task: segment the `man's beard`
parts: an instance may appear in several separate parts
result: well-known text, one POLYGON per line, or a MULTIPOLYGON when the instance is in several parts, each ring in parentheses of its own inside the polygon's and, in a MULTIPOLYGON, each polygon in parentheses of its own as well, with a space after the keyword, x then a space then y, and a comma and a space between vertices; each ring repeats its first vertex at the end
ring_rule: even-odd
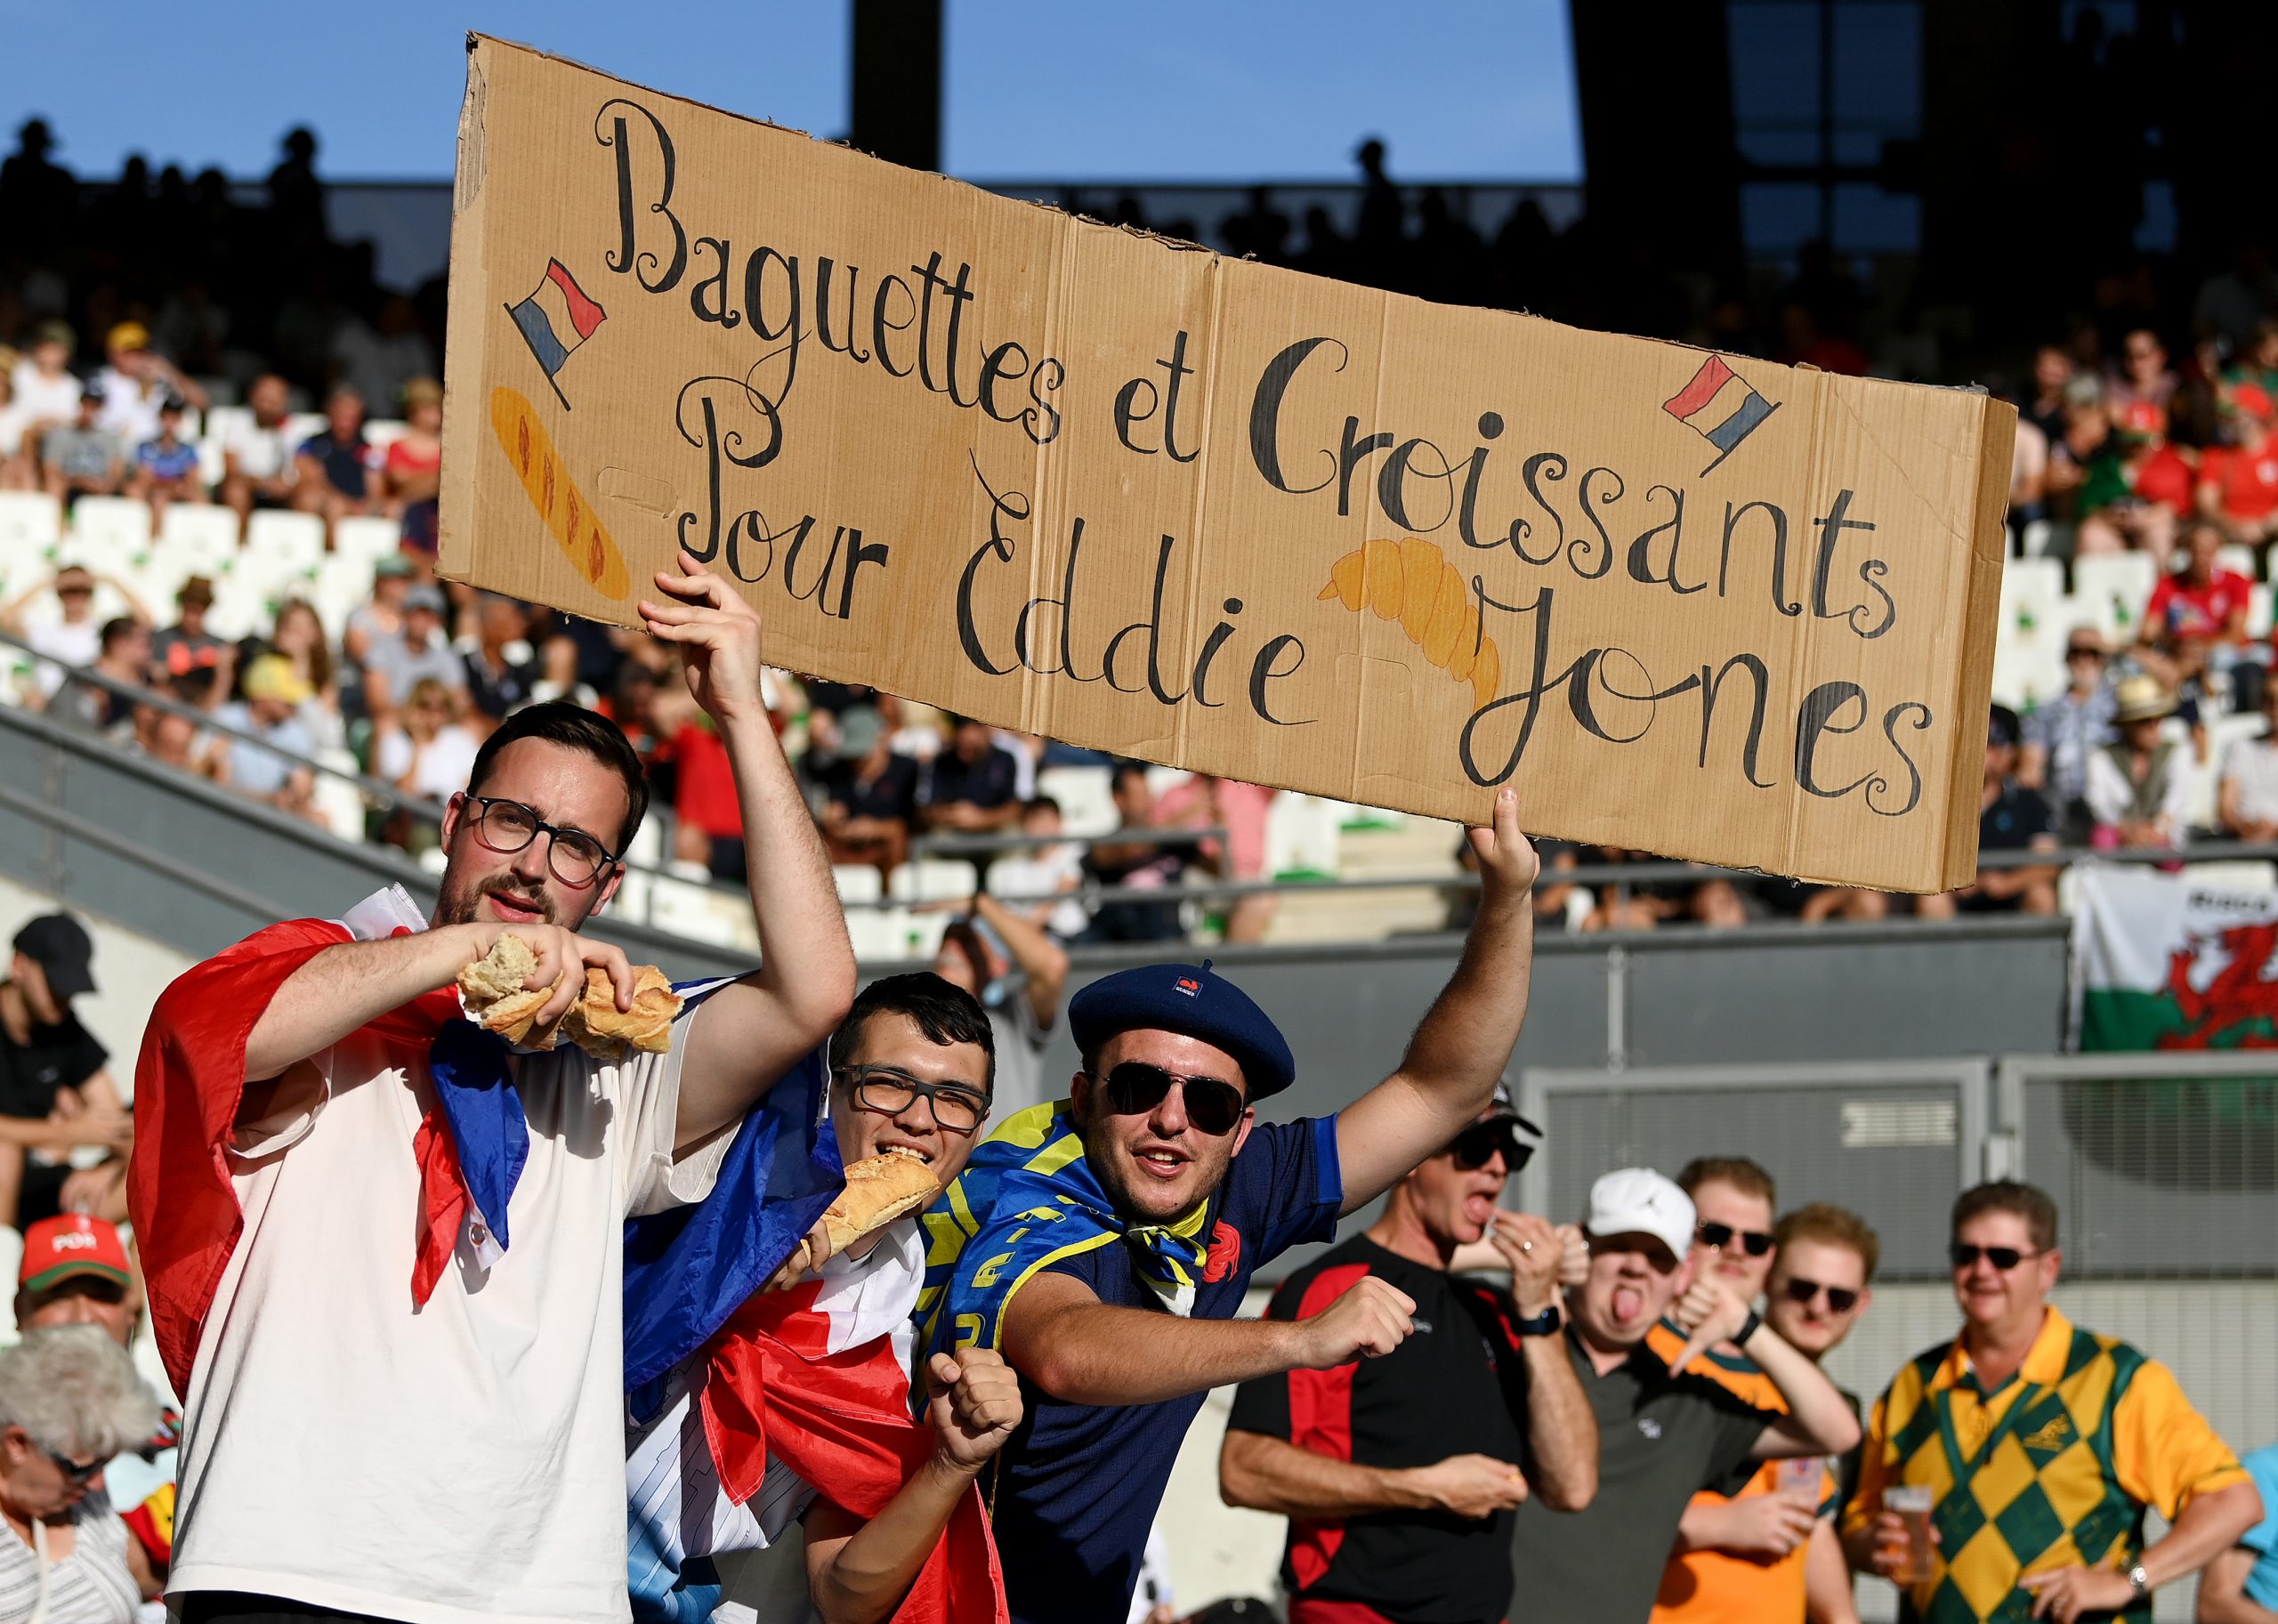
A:
POLYGON ((522 883, 512 876, 492 876, 465 889, 455 884, 452 869, 447 867, 439 893, 437 924, 446 925, 476 923, 481 917, 479 910, 482 898, 494 893, 505 893, 535 905, 542 923, 558 924, 554 900, 543 885, 531 893, 523 890, 522 883))

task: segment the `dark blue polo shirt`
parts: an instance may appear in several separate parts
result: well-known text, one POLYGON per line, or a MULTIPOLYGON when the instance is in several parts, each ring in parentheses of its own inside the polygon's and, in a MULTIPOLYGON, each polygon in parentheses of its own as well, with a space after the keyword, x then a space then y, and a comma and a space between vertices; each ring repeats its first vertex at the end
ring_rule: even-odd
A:
MULTIPOLYGON (((1014 1624, 1062 1624, 1122 1620, 1135 1588, 1147 1536, 1182 1442, 1208 1393, 1144 1406, 1095 1407, 1062 1402, 1022 1379, 1024 1422, 998 1458, 992 1521, 1014 1624)), ((1191 1315, 1196 1319, 1236 1319, 1255 1268, 1295 1244, 1332 1239, 1343 1195, 1334 1117, 1258 1126, 1233 1160, 1205 1219, 1210 1247, 1191 1315)), ((1084 1281, 1105 1304, 1169 1314, 1158 1294, 1136 1274, 1122 1245, 1111 1243, 1048 1265, 1084 1281)))

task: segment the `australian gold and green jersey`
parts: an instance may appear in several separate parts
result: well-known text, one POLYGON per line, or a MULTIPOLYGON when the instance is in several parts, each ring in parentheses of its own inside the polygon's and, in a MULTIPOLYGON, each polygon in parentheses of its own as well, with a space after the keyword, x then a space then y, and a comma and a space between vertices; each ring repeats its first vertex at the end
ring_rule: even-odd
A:
MULTIPOLYGON (((1927 1351, 1902 1369, 1873 1408, 1858 1489, 1844 1516, 1846 1531, 1864 1525, 1880 1509, 1883 1489, 1894 1483, 1927 1484, 1936 1495, 1932 1520, 1940 1538, 1933 1576, 1904 1591, 1902 1619, 1928 1624, 2023 1624, 2034 1599, 2018 1582, 2026 1574, 2080 1565, 2125 1570, 2138 1559, 2146 1506, 2172 1520, 2193 1497, 2245 1479, 2236 1458, 2186 1400, 2168 1369, 2124 1342, 2080 1330, 2052 1306, 2019 1371, 1990 1393, 1983 1388, 1959 1340, 1927 1351)), ((2149 1624, 2146 1603, 2116 1616, 2149 1624)))

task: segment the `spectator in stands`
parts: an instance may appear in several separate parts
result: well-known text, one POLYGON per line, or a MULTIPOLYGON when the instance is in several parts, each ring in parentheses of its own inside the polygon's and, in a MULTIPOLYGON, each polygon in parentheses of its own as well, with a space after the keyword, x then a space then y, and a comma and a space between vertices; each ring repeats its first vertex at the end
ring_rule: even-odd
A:
POLYGON ((39 489, 40 483, 28 414, 17 404, 8 351, 0 345, 0 490, 31 490, 39 489))
POLYGON ((1904 1587, 1907 1616, 1986 1620, 2019 1617, 2028 1591, 2036 1617, 2148 1617, 2152 1591, 2196 1571, 2260 1520, 2260 1500, 2230 1450, 2193 1408, 2167 1367, 2120 1341, 2079 1329, 2048 1298, 2062 1271, 2056 1203, 2033 1186, 2002 1180, 1966 1190, 1952 1207, 1950 1248, 1953 1289, 1963 1317, 1959 1335, 1904 1365, 1873 1406, 1856 1492, 1843 1513, 1844 1542, 1854 1566, 1888 1576, 1925 1560, 1929 1577, 1904 1587), (1927 1552, 1910 1551, 1903 1521, 1883 1506, 1886 1485, 1921 1485, 1933 1491, 1932 1528, 1947 1530, 1927 1552), (2148 1548, 2141 1544, 2145 1508, 2155 1507, 2172 1526, 2148 1548), (2034 1496, 2030 1513, 1993 1514, 1985 1507, 2012 1507, 2022 1485, 2034 1496))
POLYGON ((207 393, 198 384, 150 348, 149 330, 141 322, 128 321, 114 325, 107 336, 108 364, 94 378, 105 395, 101 424, 127 447, 138 447, 159 433, 164 402, 174 397, 202 411, 207 404, 207 393))
MULTIPOLYGON (((1184 867, 1186 847, 1149 838, 1108 839, 1094 844, 1083 859, 1086 874, 1099 885, 1143 892, 1161 889, 1177 882, 1184 867)), ((1180 903, 1174 900, 1155 901, 1124 899, 1099 902, 1082 940, 1086 943, 1164 941, 1183 936, 1180 903)), ((1126 762, 1113 769, 1111 793, 1119 816, 1118 834, 1142 836, 1155 828, 1154 800, 1144 765, 1126 762)))
POLYGON ((2021 784, 2040 791, 2057 813, 2066 844, 2085 843, 2091 820, 2086 807, 2087 764, 2089 756, 2110 740, 2114 702, 2104 642, 2094 626, 2079 626, 2068 634, 2065 656, 2067 689, 2037 707, 2026 723, 2025 742, 2016 774, 2021 784))
MULTIPOLYGON (((400 713, 402 726, 380 737, 376 750, 376 773, 402 791, 441 802, 464 785, 480 743, 462 715, 463 694, 432 677, 421 677, 413 686, 400 713)), ((431 844, 435 832, 432 826, 423 825, 431 844)))
POLYGON ((475 609, 476 643, 464 654, 464 680, 475 724, 487 731, 524 704, 531 702, 542 675, 539 662, 528 640, 529 618, 522 606, 511 598, 487 592, 479 595, 475 609))
POLYGON ((2172 691, 2193 698, 2226 695, 2243 657, 2251 583, 2247 577, 2217 563, 2225 538, 2223 529, 2210 519, 2194 518, 2183 528, 2185 558, 2178 570, 2158 579, 2142 618, 2138 642, 2133 651, 2137 664, 2172 691))
POLYGON ((821 830, 833 863, 876 865, 883 878, 906 859, 912 826, 918 815, 917 794, 922 768, 918 762, 893 751, 879 709, 868 704, 840 711, 834 725, 837 764, 825 776, 821 830))
POLYGON ((2270 540, 2278 518, 2278 435, 2273 432, 2273 414, 2278 414, 2278 398, 2265 393, 2260 384, 2247 384, 2236 392, 2225 416, 2225 442, 2203 452, 2197 495, 2200 513, 2220 521, 2239 541, 2256 545, 2270 540))
POLYGON ((2040 429, 2048 445, 2053 446, 2063 439, 2065 432, 2067 387, 2073 379, 2075 368, 2071 357, 2059 344, 2045 343, 2037 348, 2032 365, 2032 388, 2020 405, 2020 420, 2030 421, 2040 429))
POLYGON ((413 505, 433 503, 439 492, 441 454, 442 389, 432 377, 415 377, 402 389, 407 430, 386 448, 379 473, 379 498, 382 511, 401 519, 413 505))
MULTIPOLYGON (((669 788, 675 812, 674 858, 702 864, 714 879, 734 885, 746 884, 749 871, 739 791, 725 743, 682 682, 666 680, 651 684, 649 719, 658 739, 650 759, 651 774, 669 788)), ((763 680, 763 697, 773 687, 763 680)))
POLYGON ((1018 916, 984 892, 972 897, 963 916, 945 933, 932 966, 934 974, 973 996, 989 1014, 997 1068, 992 1111, 1000 1124, 1025 1108, 1061 1097, 1061 1090, 1046 1086, 1041 1061, 1054 1028, 1070 966, 1067 952, 1038 926, 1018 916))
POLYGON ((312 697, 302 707, 302 716, 312 737, 326 747, 339 742, 342 735, 339 686, 332 653, 320 619, 313 607, 303 599, 288 599, 279 609, 272 634, 261 651, 287 658, 312 697))
POLYGON ((410 388, 415 382, 432 377, 437 368, 433 351, 419 329, 416 310, 409 298, 399 293, 382 295, 371 324, 353 316, 341 327, 332 341, 332 370, 340 384, 356 391, 363 400, 385 405, 404 398, 408 408, 410 388))
POLYGON ((2262 695, 2266 729, 2262 736, 2240 739, 2233 744, 2221 764, 2217 802, 2217 821, 2222 830, 2236 839, 2255 844, 2278 843, 2278 682, 2266 685, 2262 695))
POLYGON ((1013 912, 1041 927, 1058 941, 1067 941, 1081 934, 1089 920, 1076 895, 1083 881, 1081 847, 1061 838, 1063 831, 1062 809, 1053 796, 1040 795, 1030 797, 1023 806, 1020 830, 1037 844, 998 858, 988 869, 989 889, 1013 912))
MULTIPOLYGON (((2181 518, 2195 509, 2196 476, 2189 462, 2164 435, 2165 412, 2139 403, 2128 421, 2115 416, 2105 433, 2091 436, 2076 497, 2080 519, 2075 539, 2076 555, 2087 556, 2135 548, 2149 553, 2159 570, 2165 571, 2181 518)), ((2077 437, 2072 442, 2077 455, 2081 446, 2077 437)))
MULTIPOLYGON (((1984 758, 1980 822, 1980 852, 2056 851, 2062 845, 2062 823, 2058 813, 2040 791, 2021 782, 2016 776, 2023 731, 2018 716, 2008 707, 1992 706, 1984 758)), ((1974 913, 2020 912, 2050 916, 2059 911, 2056 886, 2061 867, 2053 863, 2024 867, 1981 866, 1975 884, 1951 893, 1918 897, 1915 909, 1920 917, 1951 918, 1958 910, 1974 913)))
POLYGON ((240 732, 254 734, 262 743, 224 735, 213 744, 214 777, 238 793, 311 821, 322 821, 313 804, 314 773, 303 761, 312 754, 316 745, 297 714, 312 692, 289 660, 267 654, 254 661, 245 675, 243 700, 221 706, 215 719, 240 732))
POLYGON ((432 678, 448 689, 464 692, 465 667, 450 646, 441 626, 446 601, 438 587, 421 584, 403 593, 400 630, 394 634, 376 636, 368 642, 364 658, 364 705, 377 733, 384 733, 396 725, 395 709, 421 678, 432 678))
POLYGON ((28 353, 17 361, 12 375, 14 404, 35 443, 48 431, 71 424, 78 416, 84 387, 80 379, 69 369, 77 341, 69 324, 51 319, 36 329, 28 353))
POLYGON ((982 833, 1006 829, 1016 823, 1022 812, 1018 791, 1019 765, 1013 755, 994 742, 989 725, 965 716, 950 719, 950 747, 935 755, 921 776, 918 798, 921 817, 929 829, 982 833))
POLYGON ((1527 1161, 1540 1137, 1500 1089, 1482 1117, 1393 1184, 1375 1223, 1288 1276, 1275 1291, 1266 1315, 1283 1322, 1311 1317, 1369 1275, 1385 1281, 1411 1299, 1418 1331, 1383 1357, 1256 1377, 1238 1387, 1219 1458, 1220 1495, 1227 1503, 1289 1517, 1281 1575, 1292 1624, 1504 1619, 1514 1597, 1510 1531, 1516 1507, 1532 1491, 1557 1510, 1580 1510, 1594 1496, 1601 1441, 1562 1335, 1558 1297, 1563 1242, 1543 1217, 1497 1211, 1507 1177, 1527 1161), (1460 1248, 1489 1237, 1513 1283, 1510 1291, 1452 1274, 1460 1248))
MULTIPOLYGON (((1219 828, 1228 833, 1202 841, 1195 852, 1200 865, 1220 880, 1256 881, 1265 877, 1268 819, 1277 792, 1270 788, 1203 773, 1192 773, 1169 787, 1157 801, 1153 813, 1159 828, 1219 828)), ((1268 891, 1232 898, 1221 905, 1224 914, 1224 940, 1231 943, 1264 941, 1278 907, 1279 896, 1268 891)))
MULTIPOLYGON (((67 727, 109 737, 117 743, 133 730, 133 702, 107 687, 76 675, 66 681, 45 707, 49 719, 67 727)), ((149 627, 129 615, 106 620, 101 630, 101 647, 92 670, 114 682, 141 687, 149 680, 153 650, 149 627)))
POLYGON ((283 508, 292 505, 298 475, 296 451, 287 424, 290 403, 289 387, 283 377, 267 373, 254 379, 246 394, 253 420, 234 422, 222 440, 224 475, 221 491, 222 500, 238 513, 242 523, 255 508, 283 508))
MULTIPOLYGON (((1805 1592, 1805 1549, 1816 1523, 1817 1483, 1800 1494, 1780 1464, 1763 1460, 1695 1493, 1682 1515, 1652 1615, 1656 1624, 1694 1624, 1710 1619, 1802 1619, 1805 1592)), ((1676 1183, 1694 1201, 1696 1225, 1688 1260, 1695 1279, 1715 1279, 1734 1296, 1751 1305, 1760 1297, 1775 1260, 1775 1185, 1768 1171, 1744 1156, 1697 1158, 1681 1171, 1676 1183)), ((1717 1344, 1700 1365, 1701 1373, 1743 1402, 1769 1415, 1784 1414, 1787 1405, 1771 1376, 1737 1347, 1717 1344)), ((1649 1335, 1648 1346, 1674 1366, 1686 1344, 1685 1337, 1666 1323, 1649 1335)))
POLYGON ((1857 1442, 1859 1428, 1839 1394, 1813 1363, 1768 1328, 1730 1286, 1698 1268, 1692 1253, 1699 1228, 1693 1204, 1675 1184, 1651 1169, 1628 1168, 1603 1176, 1592 1186, 1585 1224, 1590 1253, 1587 1277, 1563 1292, 1569 1352, 1596 1418, 1601 1447, 1596 1498, 1579 1514, 1561 1514, 1532 1499, 1519 1509, 1514 1541, 1515 1565, 1529 1587, 1524 1617, 1546 1624, 1596 1624, 1647 1617, 1661 1580, 1662 1563, 1695 1491, 1746 1478, 1763 1460, 1843 1452, 1857 1442), (1690 1364, 1716 1342, 1735 1345, 1766 1373, 1789 1412, 1775 1416, 1748 1405, 1690 1364), (1691 1339, 1668 1361, 1647 1343, 1666 1313, 1691 1339))
POLYGON ((207 732, 187 716, 149 706, 137 707, 132 750, 149 759, 183 773, 210 780, 218 777, 222 761, 212 748, 207 732))
POLYGON ((158 434, 137 444, 126 493, 148 501, 152 509, 154 534, 163 524, 166 510, 170 501, 203 505, 208 498, 199 471, 199 456, 197 447, 182 437, 184 405, 179 396, 169 394, 159 403, 158 434))
POLYGON ((0 1223, 20 1227, 58 1212, 69 1194, 85 1207, 108 1205, 117 1167, 81 1174, 66 1159, 75 1151, 90 1148, 123 1158, 133 1143, 133 1127, 119 1092, 109 1071, 107 1051, 77 1020, 70 1001, 95 990, 91 966, 93 946, 83 926, 68 914, 52 914, 28 921, 13 938, 10 978, 0 985, 0 1223))
POLYGON ((114 1456, 150 1436, 161 1418, 160 1404, 137 1373, 131 1357, 97 1326, 62 1326, 34 1332, 0 1355, 0 1512, 13 1537, 0 1543, 0 1616, 43 1620, 44 1624, 133 1624, 154 1575, 135 1569, 140 1549, 107 1496, 102 1469, 114 1456))
POLYGON ((212 709, 228 701, 234 685, 237 649, 207 629, 207 618, 214 595, 209 578, 195 575, 185 581, 177 594, 177 623, 157 633, 151 642, 153 680, 212 709))
POLYGON ((2193 800, 2193 755, 2189 743, 2163 738, 2161 723, 2176 710, 2172 696, 2151 675, 2138 674, 2124 678, 2115 689, 2114 722, 2119 739, 2092 753, 2087 764, 2085 796, 2093 822, 2091 842, 2100 848, 2165 849, 2180 847, 2187 839, 2187 821, 2193 800))
POLYGON ((404 605, 410 591, 416 566, 408 557, 393 553, 376 561, 371 598, 351 611, 344 626, 341 648, 347 661, 359 669, 370 660, 375 644, 400 636, 404 623, 404 605))
POLYGON ((48 430, 41 441, 41 456, 44 487, 50 495, 67 505, 81 495, 117 495, 123 489, 127 473, 126 451, 117 436, 99 424, 104 397, 98 387, 91 384, 85 387, 75 418, 69 424, 48 430))
POLYGON ((61 687, 69 668, 92 665, 101 652, 101 626, 93 614, 97 586, 106 584, 120 593, 137 618, 148 619, 132 592, 117 580, 96 575, 79 564, 66 564, 50 579, 30 586, 0 609, 0 627, 47 658, 31 675, 32 685, 43 700, 61 687), (52 594, 61 606, 61 618, 31 618, 28 612, 37 602, 52 594))
POLYGON ((292 501, 296 509, 321 515, 328 524, 340 517, 369 513, 376 510, 373 452, 364 431, 365 402, 354 389, 341 385, 331 392, 325 401, 326 429, 300 446, 295 455, 297 467, 292 501))
POLYGON ((2278 1618, 2278 1443, 2250 1452, 2240 1463, 2258 1489, 2265 1515, 2232 1547, 2217 1555, 2202 1572, 2196 1604, 2196 1624, 2270 1624, 2278 1618))
POLYGON ((2106 376, 2106 397, 2116 424, 2135 426, 2154 435, 2165 435, 2169 405, 2177 391, 2177 380, 2164 346, 2155 331, 2141 327, 2127 332, 2122 342, 2120 365, 2106 376))

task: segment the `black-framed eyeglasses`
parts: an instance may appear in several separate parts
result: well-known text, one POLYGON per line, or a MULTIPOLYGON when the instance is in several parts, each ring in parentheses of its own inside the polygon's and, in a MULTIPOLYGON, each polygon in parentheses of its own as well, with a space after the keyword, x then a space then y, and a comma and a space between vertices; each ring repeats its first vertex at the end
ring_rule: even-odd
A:
POLYGON ((2006 1273, 2015 1268, 2021 1262, 2041 1256, 2043 1252, 2003 1246, 1980 1246, 1968 1243, 1954 1242, 1947 1248, 1953 1269, 1959 1271, 1972 1268, 1982 1256, 1998 1271, 2006 1273))
POLYGON ((1748 1256, 1757 1258, 1765 1256, 1773 1247, 1774 1237, 1770 1232, 1736 1231, 1733 1226, 1720 1223, 1703 1221, 1697 1225, 1696 1237, 1700 1243, 1714 1250, 1721 1250, 1732 1245, 1736 1238, 1748 1256))
POLYGON ((1118 1063, 1103 1077, 1093 1077, 1101 1084, 1111 1111, 1119 1115, 1141 1115, 1151 1112, 1167 1098, 1173 1086, 1179 1086, 1187 1119, 1206 1135, 1223 1137, 1240 1124, 1247 1107, 1242 1092, 1233 1084, 1216 1078, 1176 1074, 1149 1062, 1128 1061, 1118 1063))
POLYGON ((41 1450, 69 1483, 75 1485, 84 1485, 98 1475, 108 1463, 101 1458, 83 1464, 44 1444, 41 1450))
POLYGON ((485 797, 460 792, 460 799, 476 809, 470 824, 477 838, 489 849, 501 854, 520 853, 542 834, 550 836, 547 866, 555 877, 569 886, 582 887, 594 884, 622 860, 588 833, 545 822, 529 806, 509 800, 485 797))
POLYGON ((1782 1289, 1787 1300, 1797 1305, 1808 1305, 1819 1293, 1824 1292, 1831 1310, 1838 1313, 1847 1313, 1856 1305, 1861 1294, 1854 1289, 1828 1286, 1799 1276, 1787 1280, 1782 1289))
POLYGON ((925 1099, 933 1121, 942 1131, 961 1136, 973 1134, 989 1113, 989 1098, 961 1084, 925 1082, 897 1068, 882 1065, 862 1065, 835 1068, 833 1078, 849 1082, 856 1106, 889 1117, 901 1114, 918 1098, 925 1099))
POLYGON ((1521 1139, 1516 1124, 1506 1119, 1474 1124, 1458 1134, 1450 1145, 1450 1151, 1458 1169, 1474 1172, 1487 1166, 1499 1153, 1507 1174, 1516 1174, 1527 1165, 1535 1147, 1521 1139))

